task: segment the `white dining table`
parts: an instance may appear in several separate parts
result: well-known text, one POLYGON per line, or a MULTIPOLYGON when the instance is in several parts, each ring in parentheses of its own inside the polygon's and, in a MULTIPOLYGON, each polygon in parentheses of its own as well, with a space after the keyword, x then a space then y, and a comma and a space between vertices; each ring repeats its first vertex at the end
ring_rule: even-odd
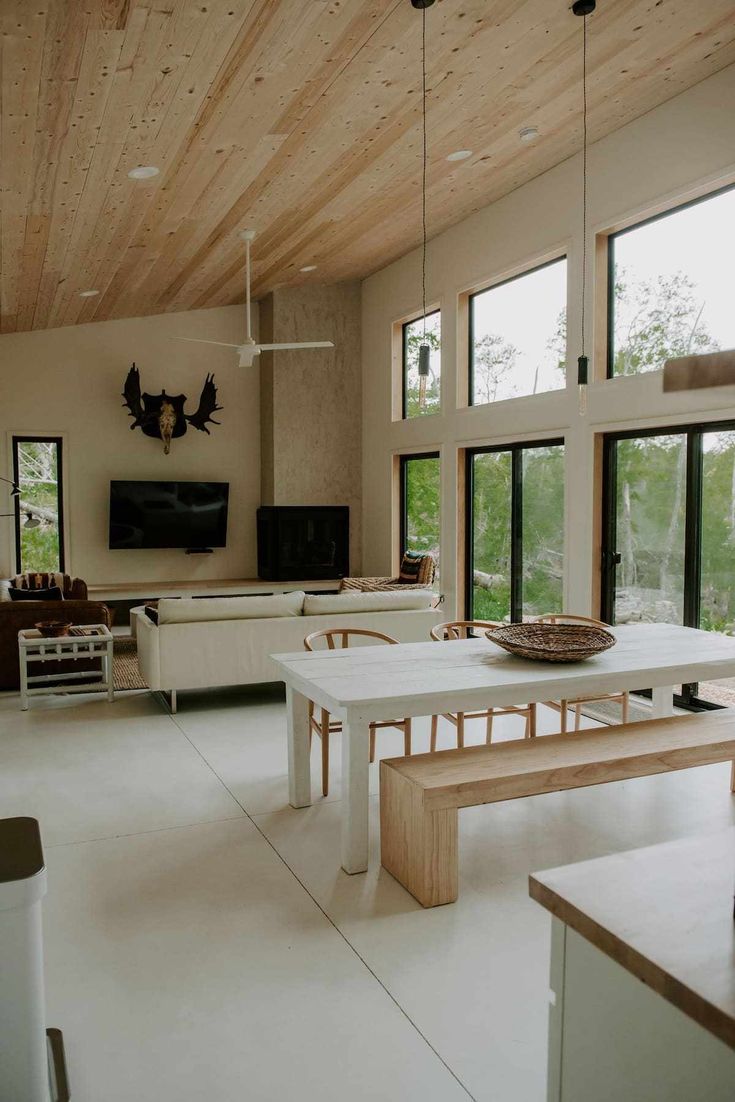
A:
POLYGON ((310 745, 308 713, 309 699, 342 721, 342 867, 349 873, 364 872, 368 865, 369 751, 369 723, 375 721, 573 698, 579 696, 651 688, 653 718, 672 714, 674 688, 682 684, 735 676, 735 637, 665 624, 637 624, 612 628, 618 642, 610 650, 584 661, 570 664, 530 661, 510 654, 484 638, 443 642, 364 646, 341 650, 273 655, 287 689, 289 801, 295 809, 311 805, 310 745))

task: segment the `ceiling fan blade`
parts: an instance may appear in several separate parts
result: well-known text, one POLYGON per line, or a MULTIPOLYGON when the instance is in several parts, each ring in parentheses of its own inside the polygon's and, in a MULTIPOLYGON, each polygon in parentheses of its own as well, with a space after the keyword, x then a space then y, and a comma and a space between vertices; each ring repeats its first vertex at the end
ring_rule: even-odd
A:
POLYGON ((198 338, 190 338, 179 336, 172 336, 169 338, 192 343, 200 343, 212 345, 216 345, 233 349, 237 349, 241 347, 241 345, 198 338))
POLYGON ((330 341, 324 341, 320 342, 305 342, 287 343, 265 344, 260 344, 259 347, 262 351, 291 350, 315 348, 333 348, 334 344, 330 341))

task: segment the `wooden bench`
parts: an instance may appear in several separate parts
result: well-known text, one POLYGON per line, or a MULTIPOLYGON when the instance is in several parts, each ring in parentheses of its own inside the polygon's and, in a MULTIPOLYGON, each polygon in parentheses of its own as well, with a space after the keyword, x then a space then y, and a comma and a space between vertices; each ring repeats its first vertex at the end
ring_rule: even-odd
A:
POLYGON ((456 901, 458 893, 458 808, 465 807, 651 775, 733 760, 731 790, 735 792, 735 717, 728 709, 552 736, 383 760, 380 768, 381 863, 426 908, 456 901))

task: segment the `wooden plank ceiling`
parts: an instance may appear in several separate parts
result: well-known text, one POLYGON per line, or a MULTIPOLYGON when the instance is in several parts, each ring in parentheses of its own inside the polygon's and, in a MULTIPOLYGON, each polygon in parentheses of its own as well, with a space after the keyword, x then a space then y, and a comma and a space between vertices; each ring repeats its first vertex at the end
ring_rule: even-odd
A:
MULTIPOLYGON (((3 333, 242 302, 242 249, 236 231, 253 225, 260 233, 253 252, 256 295, 283 284, 364 277, 413 248, 420 241, 420 15, 407 0, 25 0, 2 0, 0 182, 2 186, 0 300, 3 333), (159 167, 157 178, 135 182, 126 173, 140 164, 159 167), (87 288, 101 291, 97 298, 78 297, 87 288), (306 264, 319 265, 309 276, 299 272, 306 264)), ((430 159, 428 213, 431 236, 566 158, 580 148, 580 21, 569 12, 570 0, 440 0, 427 13, 430 159), (536 125, 541 136, 531 145, 519 143, 518 130, 536 125), (444 158, 459 147, 474 150, 471 159, 453 165, 444 158)), ((593 141, 735 61, 735 7, 732 0, 600 0, 590 23, 590 130, 593 141)))

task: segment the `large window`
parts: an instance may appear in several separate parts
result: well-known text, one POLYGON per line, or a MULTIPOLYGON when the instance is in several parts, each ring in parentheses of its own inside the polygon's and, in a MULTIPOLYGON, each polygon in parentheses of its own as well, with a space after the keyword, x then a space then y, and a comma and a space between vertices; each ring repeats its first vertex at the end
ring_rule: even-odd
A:
POLYGON ((562 609, 564 538, 564 441, 554 441, 480 449, 467 452, 466 486, 467 490, 467 610, 469 618, 516 621, 562 609))
MULTIPOLYGON (((602 617, 612 623, 665 622, 732 634, 735 629, 735 588, 732 583, 735 548, 735 423, 611 435, 605 440, 602 617)), ((682 686, 680 698, 684 704, 735 704, 735 680, 722 682, 682 686)))
POLYGON ((439 570, 441 523, 440 517, 441 469, 439 453, 424 453, 401 457, 401 555, 406 551, 427 552, 432 555, 437 566, 437 579, 439 570))
POLYGON ((661 369, 668 358, 735 347, 735 312, 732 307, 732 243, 735 236, 735 188, 729 188, 610 236, 609 241, 609 292, 608 376, 628 375, 661 369))
POLYGON ((567 270, 566 257, 561 258, 469 296, 469 400, 472 405, 485 404, 504 399, 561 389, 565 386, 567 270))
POLYGON ((13 460, 14 478, 20 489, 20 497, 16 499, 16 567, 19 572, 34 571, 64 571, 63 507, 62 486, 62 441, 57 438, 31 437, 13 437, 13 460))
POLYGON ((427 315, 406 323, 402 327, 403 418, 409 418, 439 412, 441 401, 441 312, 437 310, 427 315), (430 347, 429 366, 429 375, 425 378, 422 399, 422 383, 419 374, 419 347, 425 341, 430 347))

